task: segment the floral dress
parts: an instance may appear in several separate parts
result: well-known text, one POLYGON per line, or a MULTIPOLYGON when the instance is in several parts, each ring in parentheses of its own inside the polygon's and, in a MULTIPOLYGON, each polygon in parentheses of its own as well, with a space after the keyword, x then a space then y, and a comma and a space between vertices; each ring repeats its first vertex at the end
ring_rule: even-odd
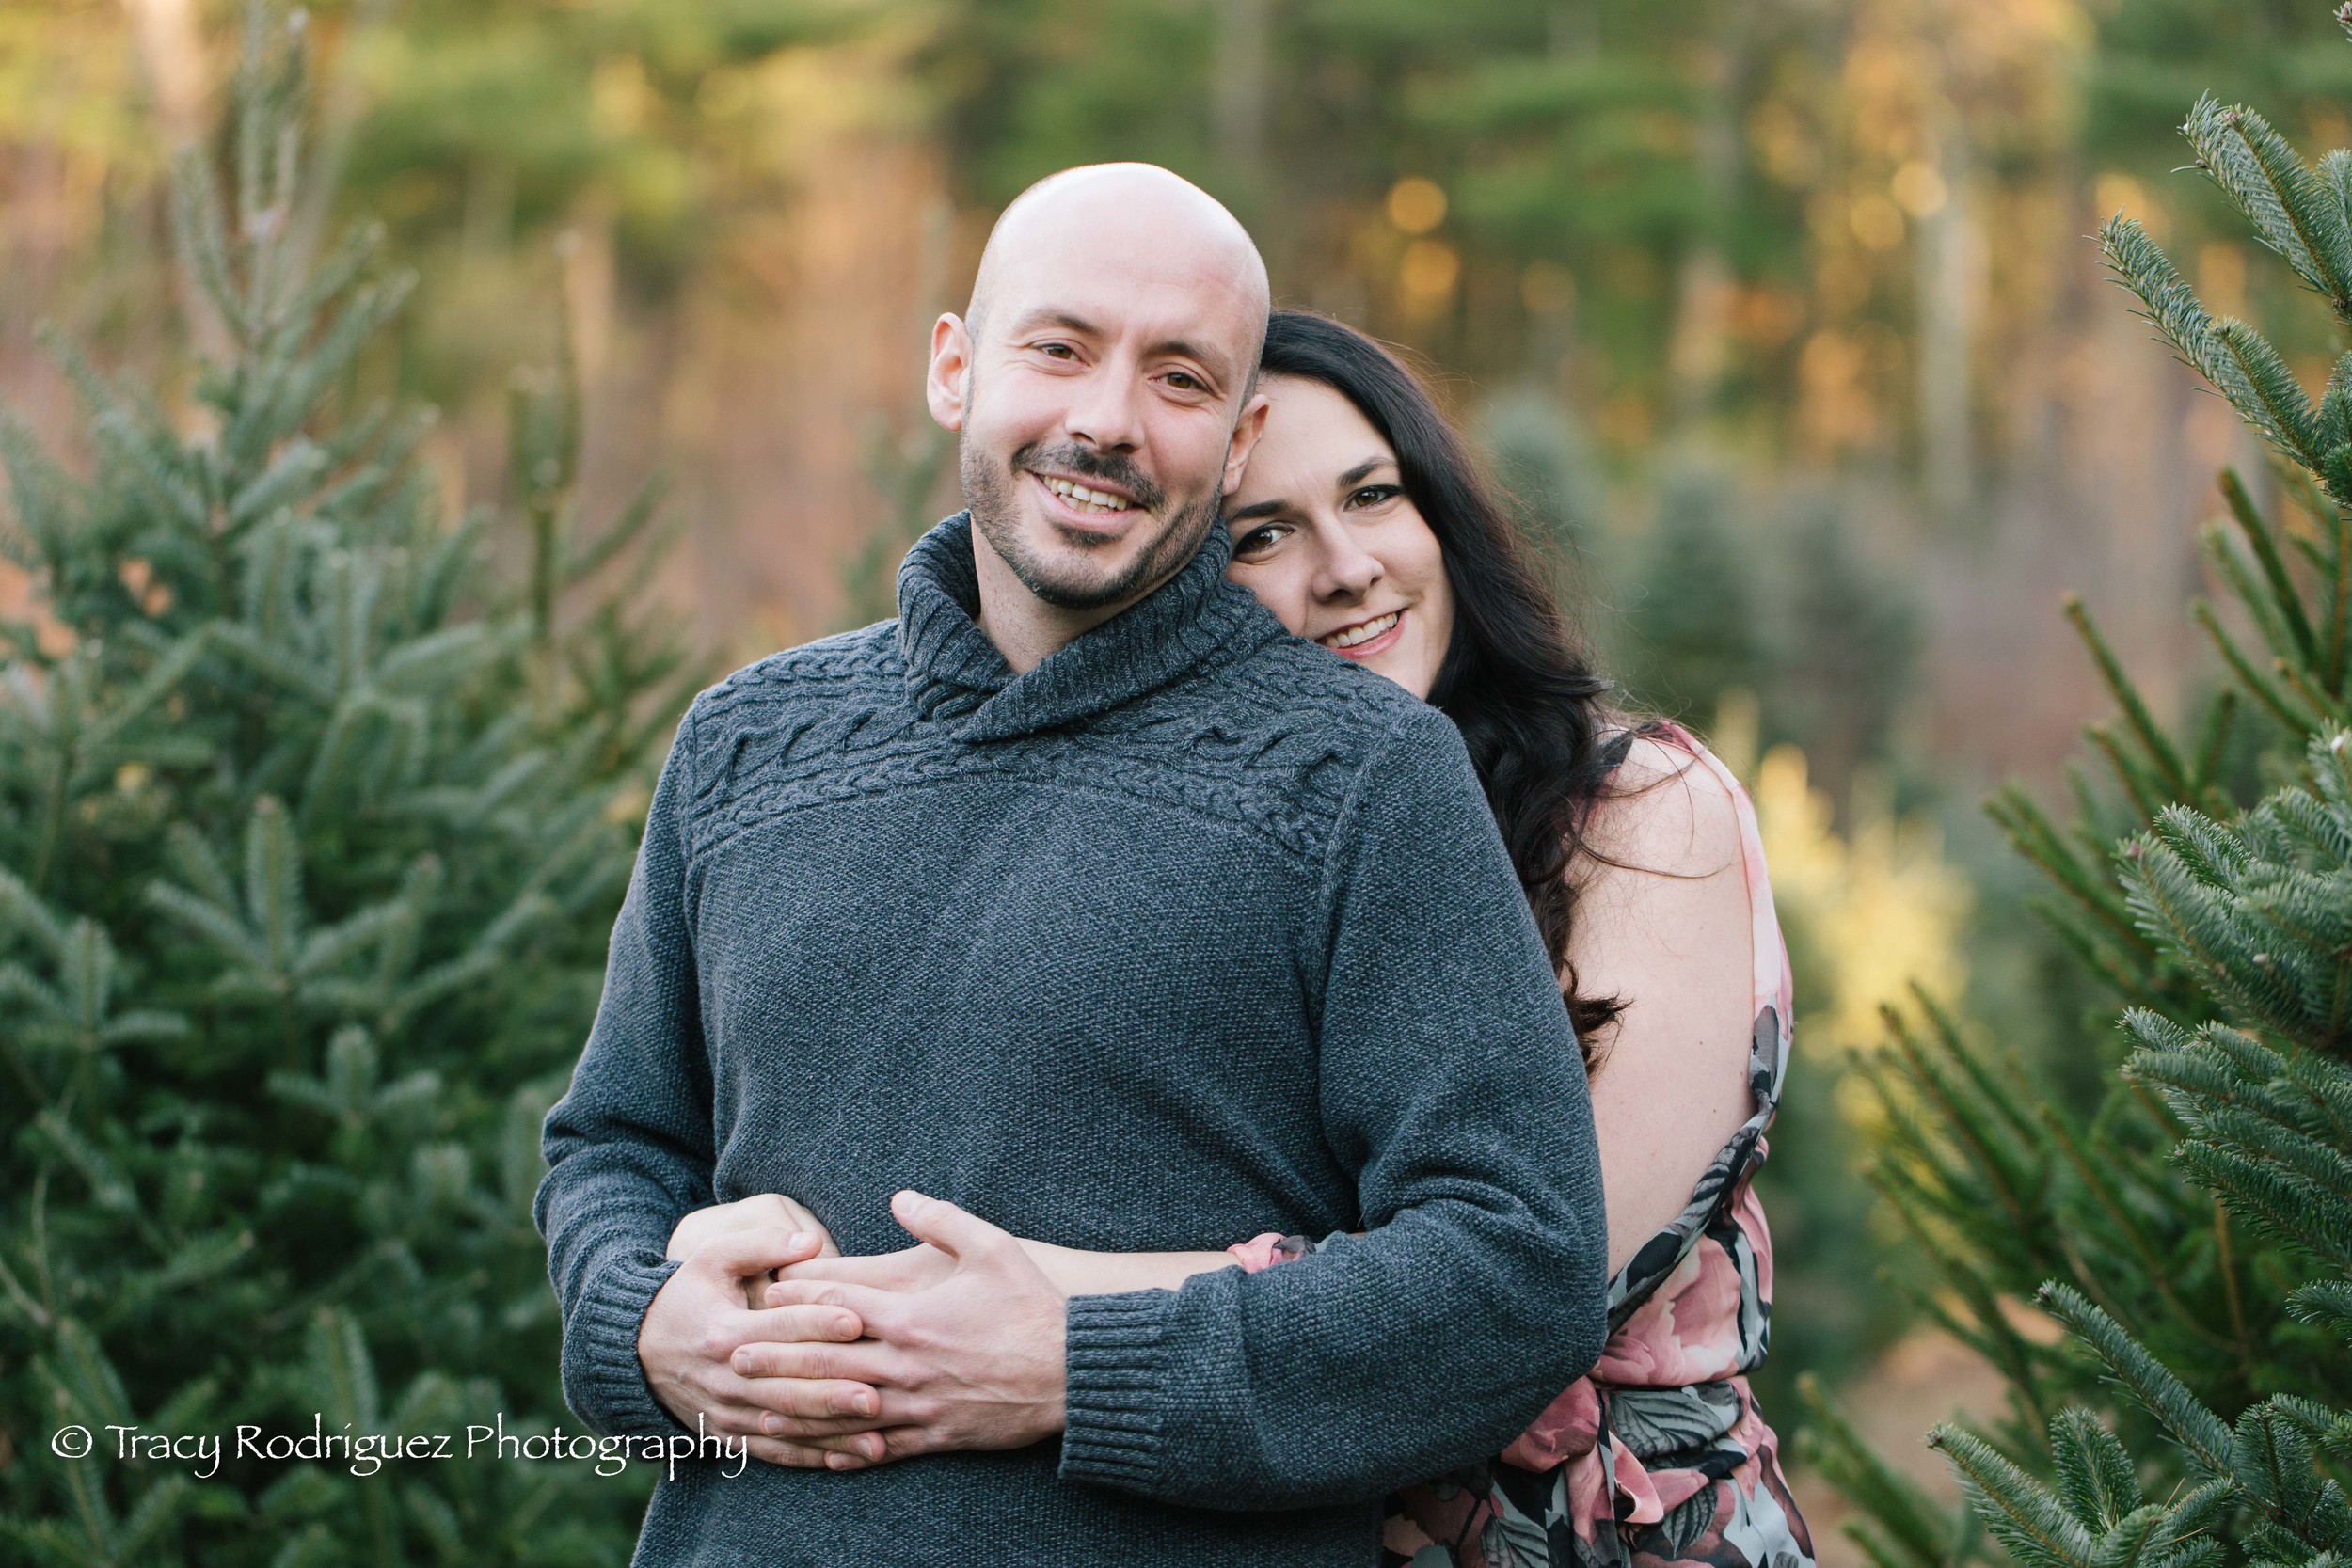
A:
MULTIPOLYGON (((1651 1238, 1608 1285, 1610 1337, 1594 1370, 1565 1390, 1496 1461, 1409 1489, 1390 1500, 1381 1561, 1403 1568, 1651 1568, 1688 1563, 1722 1568, 1814 1568, 1810 1537, 1783 1480, 1774 1434, 1757 1409, 1746 1377, 1767 1354, 1772 1268, 1769 1231, 1752 1183, 1768 1152, 1764 1134, 1777 1109, 1790 1053, 1790 978, 1752 803, 1731 772, 1687 732, 1664 725, 1647 734, 1687 752, 1729 789, 1737 812, 1752 919, 1754 1018, 1749 1069, 1754 1113, 1715 1156, 1679 1216, 1651 1238)), ((1306 1250, 1294 1243, 1245 1259, 1245 1266, 1276 1263, 1306 1250)))

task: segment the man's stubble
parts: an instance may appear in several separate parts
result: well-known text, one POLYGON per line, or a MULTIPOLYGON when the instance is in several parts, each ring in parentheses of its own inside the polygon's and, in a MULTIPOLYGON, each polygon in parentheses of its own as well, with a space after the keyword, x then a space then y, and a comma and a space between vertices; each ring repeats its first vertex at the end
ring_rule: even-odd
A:
MULTIPOLYGON (((1197 501, 1168 509, 1167 495, 1124 459, 1073 444, 1046 449, 1023 447, 1002 461, 977 447, 967 436, 959 443, 959 478, 976 529, 1025 589, 1042 602, 1065 611, 1086 612, 1138 599, 1176 574, 1198 550, 1216 518, 1220 489, 1213 480, 1197 501), (1032 462, 1076 475, 1101 478, 1124 487, 1146 511, 1166 515, 1160 532, 1123 569, 1104 579, 1068 571, 1030 547, 1019 526, 1015 490, 1032 462)), ((1089 551, 1087 542, 1073 542, 1073 552, 1083 558, 1089 551)))

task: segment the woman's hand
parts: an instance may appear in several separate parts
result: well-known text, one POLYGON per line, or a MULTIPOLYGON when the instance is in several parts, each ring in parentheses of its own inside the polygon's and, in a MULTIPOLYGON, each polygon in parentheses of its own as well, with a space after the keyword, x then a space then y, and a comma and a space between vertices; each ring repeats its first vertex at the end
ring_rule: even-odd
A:
MULTIPOLYGON (((955 1268, 955 1259, 927 1242, 893 1253, 850 1258, 834 1252, 821 1253, 811 1260, 776 1271, 775 1278, 781 1282, 832 1281, 893 1291, 916 1291, 941 1283, 955 1268)), ((763 1298, 773 1298, 779 1305, 787 1292, 780 1284, 770 1286, 763 1298)))
MULTIPOLYGON (((689 1212, 675 1227, 664 1253, 667 1259, 683 1261, 713 1239, 747 1230, 771 1228, 816 1236, 820 1243, 816 1258, 837 1259, 841 1254, 827 1230, 805 1207, 782 1194, 758 1194, 731 1203, 711 1205, 689 1212)), ((746 1289, 746 1307, 758 1308, 763 1282, 755 1276, 746 1289)))

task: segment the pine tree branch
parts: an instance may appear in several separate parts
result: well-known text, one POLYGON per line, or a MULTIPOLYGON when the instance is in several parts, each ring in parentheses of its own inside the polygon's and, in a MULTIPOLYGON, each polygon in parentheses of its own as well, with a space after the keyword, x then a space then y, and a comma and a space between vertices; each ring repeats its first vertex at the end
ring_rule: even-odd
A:
POLYGON ((171 162, 170 214, 175 248, 182 264, 199 282, 202 298, 210 304, 233 341, 242 343, 250 333, 233 278, 219 192, 201 152, 194 147, 182 150, 171 162))
POLYGON ((1898 1053, 1910 1069, 1909 1077, 1942 1112, 1943 1124, 1958 1137, 1978 1169, 1990 1180, 1992 1189, 2020 1236, 2030 1236, 2037 1227, 2041 1173, 2027 1171, 2023 1152, 2007 1142, 1943 1066, 1944 1060, 1958 1063, 1970 1080, 1981 1086, 1981 1080, 1969 1068, 1964 1052, 1947 1019, 1935 1010, 1929 1013, 1943 1048, 1942 1059, 1931 1056, 1914 1035, 1900 1013, 1888 1007, 1881 1015, 1892 1033, 1898 1053))
POLYGON ((2101 721, 2084 725, 2080 734, 2107 761, 2110 770, 2134 808, 2143 816, 2153 816, 2179 794, 2169 782, 2130 756, 2109 724, 2101 721))
POLYGON ((2322 506, 2314 515, 2328 518, 2331 535, 2331 570, 2328 572, 2328 660, 2326 670, 2330 691, 2344 692, 2347 676, 2352 674, 2352 538, 2347 537, 2344 512, 2340 506, 2322 506))
MULTIPOLYGON (((2062 1501, 2086 1530, 2110 1531, 2147 1504, 2131 1459, 2120 1442, 2085 1409, 2071 1407, 2058 1413, 2051 1425, 2052 1455, 2062 1501)), ((2139 1561, 2136 1553, 2124 1560, 2139 1561)))
POLYGON ((2258 1359, 2249 1330, 2231 1241, 2228 1214, 2217 1196, 2213 1201, 2217 1270, 2224 1291, 2225 1301, 2244 1384, 2249 1391, 2259 1386, 2258 1359))
POLYGON ((2327 453, 2318 439, 2317 415, 2304 388, 2274 347, 2249 324, 2226 315, 2214 321, 2210 329, 2213 351, 2233 371, 2218 386, 2248 419, 2267 435, 2284 456, 2325 478, 2327 453))
POLYGON ((2063 844, 2046 813, 2016 784, 2003 785, 1983 803, 1986 812, 2004 832, 2019 853, 2037 866, 2113 935, 2136 947, 2145 943, 2120 892, 2063 844))
POLYGON ((2063 599, 2063 612, 2087 646, 2111 696, 2122 709, 2132 731, 2151 759, 2158 775, 2176 792, 2174 798, 2190 793, 2190 780, 2169 736, 2155 721, 2107 644, 2079 595, 2069 593, 2063 599))
MULTIPOLYGON (((1939 1002, 1915 979, 1905 986, 1914 1005, 1929 1022, 1946 1056, 1959 1067, 1978 1094, 2007 1124, 2021 1148, 2036 1148, 2040 1142, 2040 1126, 2036 1115, 2028 1109, 2017 1087, 2026 1081, 2022 1069, 2012 1057, 2010 1065, 2017 1069, 2007 1079, 1990 1069, 1981 1053, 1969 1047, 1950 1011, 1939 1002)), ((2046 1180, 2046 1175, 2037 1175, 2037 1188, 2046 1180)))
POLYGON ((2209 93, 2194 105, 2181 132, 2197 151, 2199 165, 2253 223, 2264 243, 2282 256, 2309 286, 2327 297, 2340 321, 2352 322, 2352 234, 2343 204, 2258 113, 2240 106, 2226 106, 2209 93))
MULTIPOLYGON (((2200 544, 2258 627, 2273 654, 2292 657, 2314 671, 2325 662, 2318 638, 2303 610, 2303 599, 2286 576, 2286 564, 2266 529, 2237 516, 2237 531, 2245 546, 2233 543, 2225 525, 2216 521, 2200 530, 2200 544)), ((2252 506, 2232 471, 2223 477, 2223 492, 2234 508, 2241 503, 2252 506)))
POLYGON ((2142 302, 2144 317, 2156 326, 2185 363, 2197 371, 2283 455, 2314 473, 2322 471, 2324 455, 2317 446, 2317 416, 2299 385, 2268 344, 2242 322, 2209 316, 2172 265, 2135 219, 2119 216, 2109 219, 2099 231, 2104 256, 2120 283, 2142 302))
POLYGON ((2201 599, 2192 602, 2191 614, 2205 632, 2242 686, 2292 732, 2310 734, 2317 725, 2318 718, 2307 710, 2291 706, 2287 696, 2265 675, 2258 672, 2221 626, 2211 606, 2201 599))
MULTIPOLYGON (((2205 1327, 2201 1315, 2177 1295, 2171 1267, 2117 1191, 2102 1164, 2090 1157, 2057 1106, 2043 1107, 2044 1124, 2068 1164, 2099 1208, 2122 1237, 2144 1272, 2144 1278, 2181 1326, 2217 1349, 2233 1350, 2237 1346, 2230 1338, 2205 1327)), ((2074 1270, 2077 1287, 2105 1295, 2091 1272, 2077 1258, 2074 1270)), ((2112 1314, 2116 1310, 2111 1301, 2106 1304, 2112 1314)))
POLYGON ((2095 1353, 2155 1419, 2182 1445, 2192 1463, 2206 1476, 2228 1480, 2231 1434, 2220 1419, 2195 1399, 2176 1376, 2105 1312, 2068 1286, 2050 1282, 2037 1293, 2041 1304, 2095 1353))
POLYGON ((2234 690, 2226 687, 2217 693, 2208 709, 2195 751, 2196 778, 2201 791, 2201 803, 2214 811, 2227 810, 2227 799, 2220 790, 2217 781, 2236 708, 2237 696, 2234 690))
POLYGON ((2274 659, 2274 670, 2318 718, 2320 727, 2329 728, 2340 727, 2346 721, 2347 713, 2344 705, 2326 691, 2312 686, 2305 677, 2304 673, 2284 657, 2274 659))
POLYGON ((1948 1423, 1932 1429, 1928 1441, 1952 1465, 1994 1534, 2028 1568, 2098 1568, 2090 1536, 2028 1476, 1982 1439, 1948 1423))
MULTIPOLYGON (((1918 1485, 1887 1466, 1823 1395, 1813 1373, 1800 1373, 1797 1387, 1810 1416, 1799 1437, 1807 1463, 1825 1475, 1883 1532, 1883 1543, 1862 1542, 1876 1560, 1892 1568, 1952 1568, 1962 1560, 1957 1532, 1918 1485)), ((1857 1520, 1845 1527, 1856 1535, 1857 1520)))

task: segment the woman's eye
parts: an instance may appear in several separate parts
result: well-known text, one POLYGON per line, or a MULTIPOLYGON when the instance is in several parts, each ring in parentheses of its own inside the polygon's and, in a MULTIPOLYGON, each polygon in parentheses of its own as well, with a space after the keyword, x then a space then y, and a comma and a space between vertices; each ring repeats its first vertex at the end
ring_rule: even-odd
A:
POLYGON ((1349 495, 1346 504, 1353 509, 1363 509, 1382 504, 1403 494, 1399 486, 1389 484, 1360 486, 1349 495))
POLYGON ((1235 540, 1232 552, 1237 558, 1261 552, 1271 547, 1288 531, 1280 525, 1269 524, 1251 529, 1235 540))

